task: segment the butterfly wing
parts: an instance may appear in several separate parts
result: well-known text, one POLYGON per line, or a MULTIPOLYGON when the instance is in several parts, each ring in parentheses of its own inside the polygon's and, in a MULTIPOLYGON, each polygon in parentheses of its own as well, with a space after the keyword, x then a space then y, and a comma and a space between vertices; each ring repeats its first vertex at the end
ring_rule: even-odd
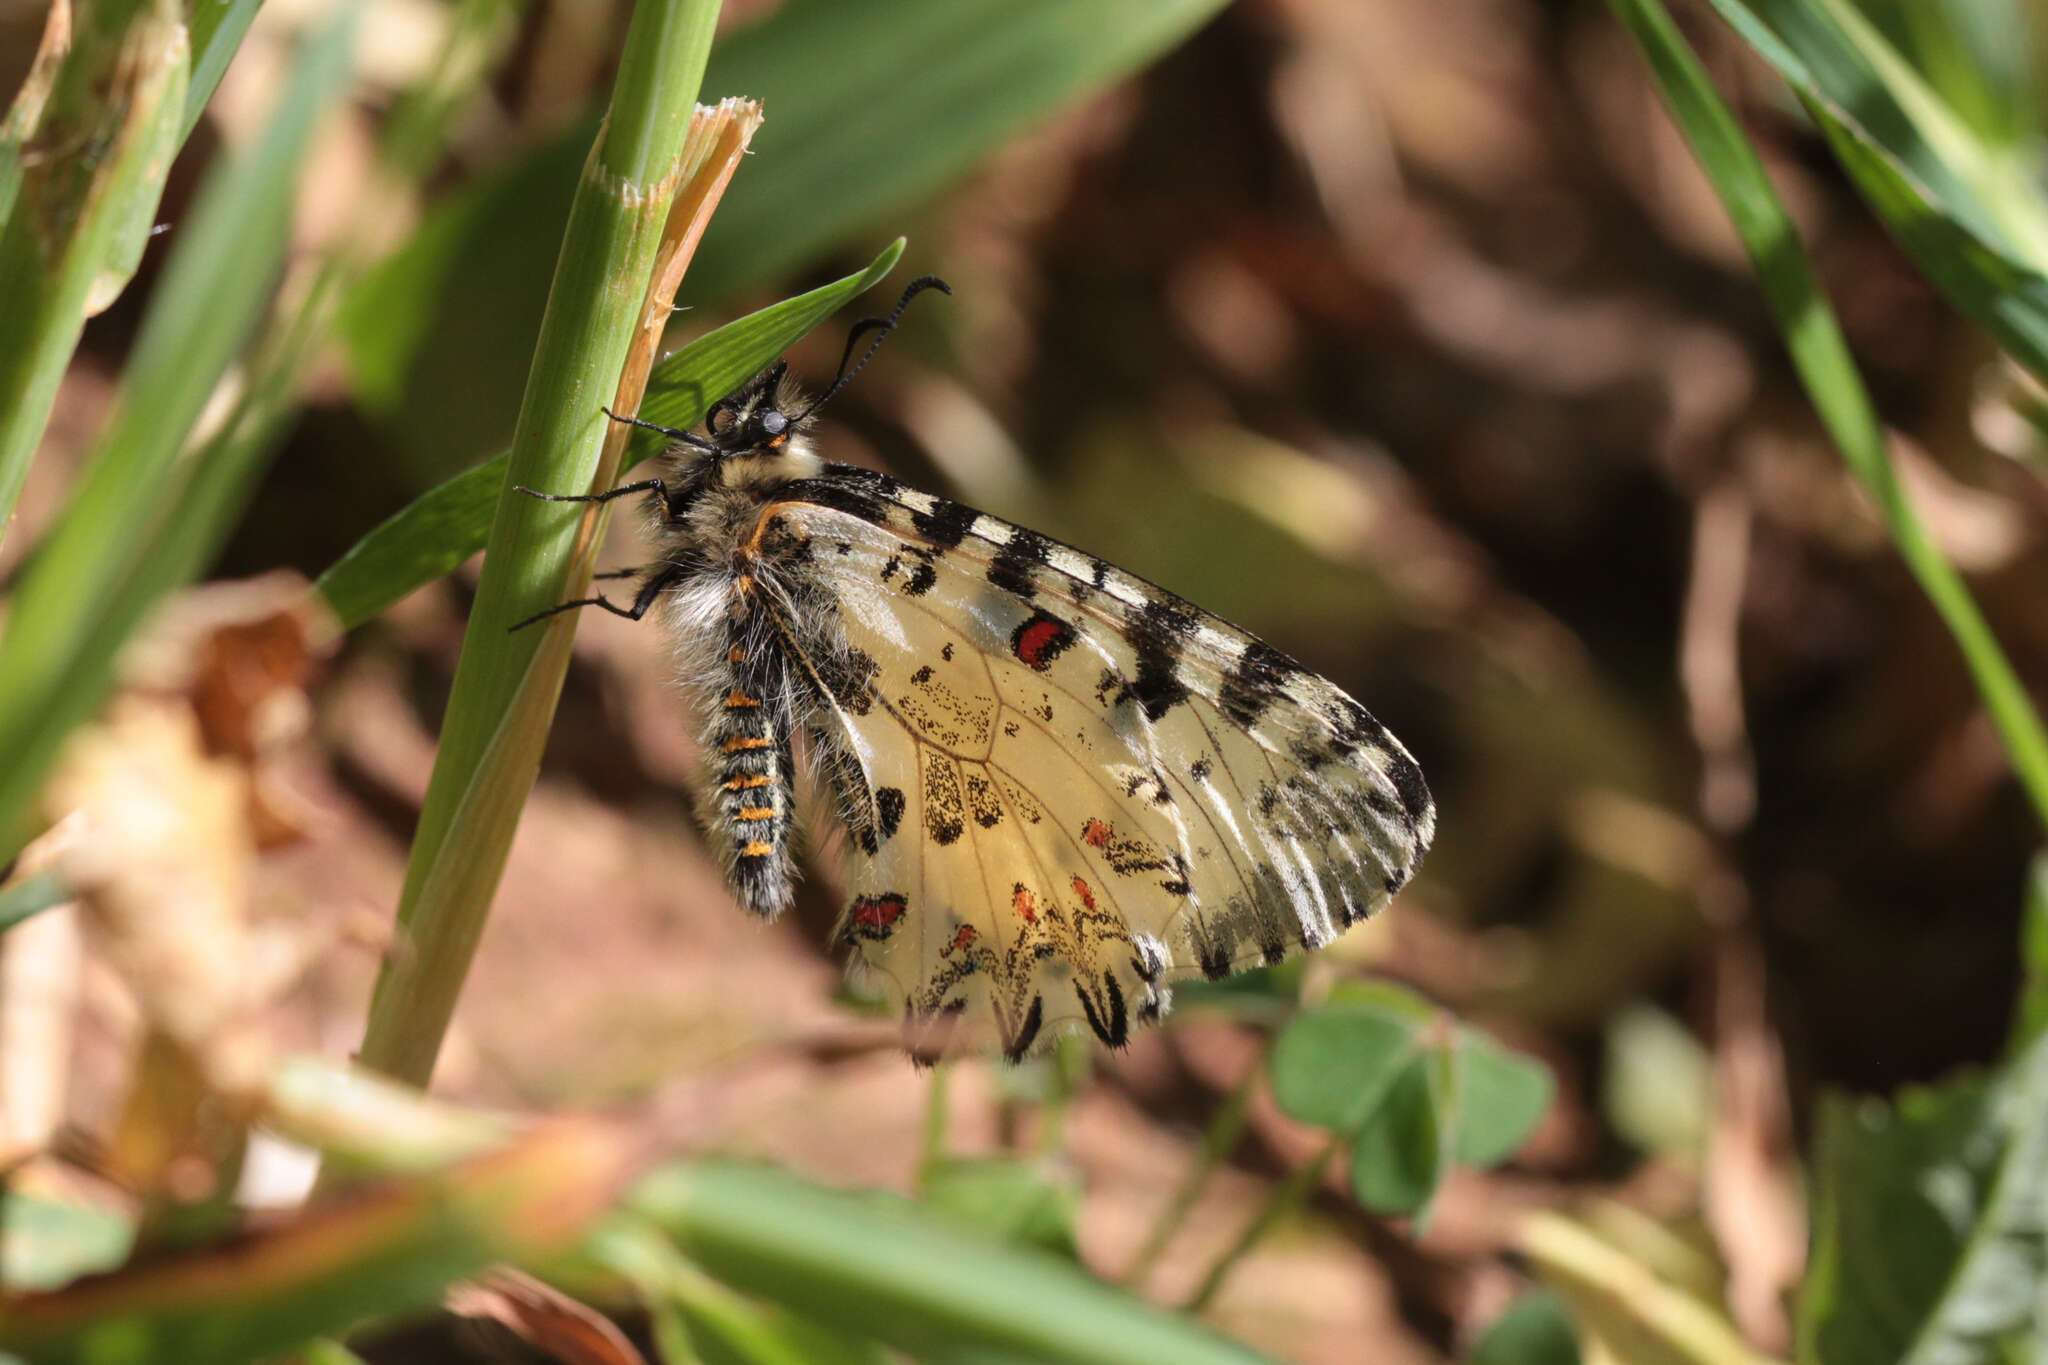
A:
POLYGON ((1060 1026, 1082 1022, 1111 1046, 1167 1006, 1172 979, 1220 976, 1325 943, 1381 906, 1413 873, 1433 833, 1434 811, 1420 771, 1405 749, 1354 700, 1267 645, 1155 586, 1046 537, 859 469, 833 465, 824 476, 789 484, 762 513, 763 533, 792 548, 804 588, 777 611, 787 646, 824 701, 815 740, 848 824, 851 896, 838 930, 867 966, 901 993, 915 1037, 930 1050, 989 1033, 1014 1057, 1060 1026))

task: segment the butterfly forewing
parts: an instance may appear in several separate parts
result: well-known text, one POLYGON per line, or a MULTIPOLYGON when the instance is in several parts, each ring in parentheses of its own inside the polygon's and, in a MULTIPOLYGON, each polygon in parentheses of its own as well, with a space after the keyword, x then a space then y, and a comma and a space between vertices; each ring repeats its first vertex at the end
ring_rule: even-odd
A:
POLYGON ((764 506, 754 540, 785 555, 802 590, 774 606, 781 643, 823 698, 812 727, 847 821, 850 895, 839 933, 902 996, 914 1031, 929 1048, 990 1035, 1013 1056, 1073 1020, 1113 1044, 1166 1006, 1172 978, 1220 975, 1323 943, 1380 906, 1411 874, 1433 832, 1433 808, 1412 758, 1356 701, 1246 634, 1158 588, 1055 541, 862 470, 839 467, 783 487, 764 506))

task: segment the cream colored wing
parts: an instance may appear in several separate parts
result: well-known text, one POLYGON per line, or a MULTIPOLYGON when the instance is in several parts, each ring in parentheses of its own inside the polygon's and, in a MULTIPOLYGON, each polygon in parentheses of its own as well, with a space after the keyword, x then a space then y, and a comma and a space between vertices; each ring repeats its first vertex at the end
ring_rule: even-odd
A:
POLYGON ((1060 1027, 1082 1022, 1111 1046, 1168 1006, 1170 981, 1197 974, 1213 978, 1323 944, 1382 905, 1412 874, 1433 833, 1434 813, 1421 773, 1403 747, 1351 698, 1256 639, 1152 585, 1059 543, 865 471, 835 466, 823 477, 790 485, 764 513, 763 527, 796 553, 805 602, 785 607, 786 638, 826 695, 820 744, 849 828, 851 898, 838 930, 866 966, 901 993, 918 1050, 992 1037, 1014 1058, 1060 1027))

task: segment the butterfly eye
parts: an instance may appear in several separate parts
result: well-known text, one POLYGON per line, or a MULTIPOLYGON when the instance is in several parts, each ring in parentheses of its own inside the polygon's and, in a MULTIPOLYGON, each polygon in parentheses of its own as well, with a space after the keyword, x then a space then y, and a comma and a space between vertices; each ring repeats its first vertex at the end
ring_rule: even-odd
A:
POLYGON ((782 436, 789 425, 788 418, 778 410, 771 409, 761 416, 760 422, 763 432, 770 437, 782 436))

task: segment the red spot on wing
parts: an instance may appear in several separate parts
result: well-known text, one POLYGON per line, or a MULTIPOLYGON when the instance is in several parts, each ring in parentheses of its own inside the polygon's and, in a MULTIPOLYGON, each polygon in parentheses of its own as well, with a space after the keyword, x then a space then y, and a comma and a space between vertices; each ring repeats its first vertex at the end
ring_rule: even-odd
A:
POLYGON ((1072 888, 1080 899, 1087 910, 1092 912, 1097 909, 1095 900, 1088 884, 1083 878, 1076 876, 1072 880, 1072 888))
POLYGON ((1045 671, 1057 657, 1073 643, 1075 636, 1073 628, 1067 623, 1040 611, 1027 620, 1014 632, 1011 643, 1015 656, 1034 670, 1045 671))
POLYGON ((907 911, 907 899, 898 893, 884 895, 858 898, 853 903, 847 929, 848 936, 875 939, 887 938, 907 911))
POLYGON ((1013 889, 1013 910, 1027 922, 1035 923, 1038 919, 1034 896, 1031 891, 1021 883, 1016 883, 1013 889))
POLYGON ((972 925, 963 924, 958 929, 952 940, 942 952, 942 957, 950 956, 954 953, 964 949, 973 943, 979 935, 972 925))
POLYGON ((1091 818, 1086 822, 1081 833, 1084 842, 1090 846, 1098 849, 1105 847, 1113 836, 1112 828, 1100 820, 1091 818))

